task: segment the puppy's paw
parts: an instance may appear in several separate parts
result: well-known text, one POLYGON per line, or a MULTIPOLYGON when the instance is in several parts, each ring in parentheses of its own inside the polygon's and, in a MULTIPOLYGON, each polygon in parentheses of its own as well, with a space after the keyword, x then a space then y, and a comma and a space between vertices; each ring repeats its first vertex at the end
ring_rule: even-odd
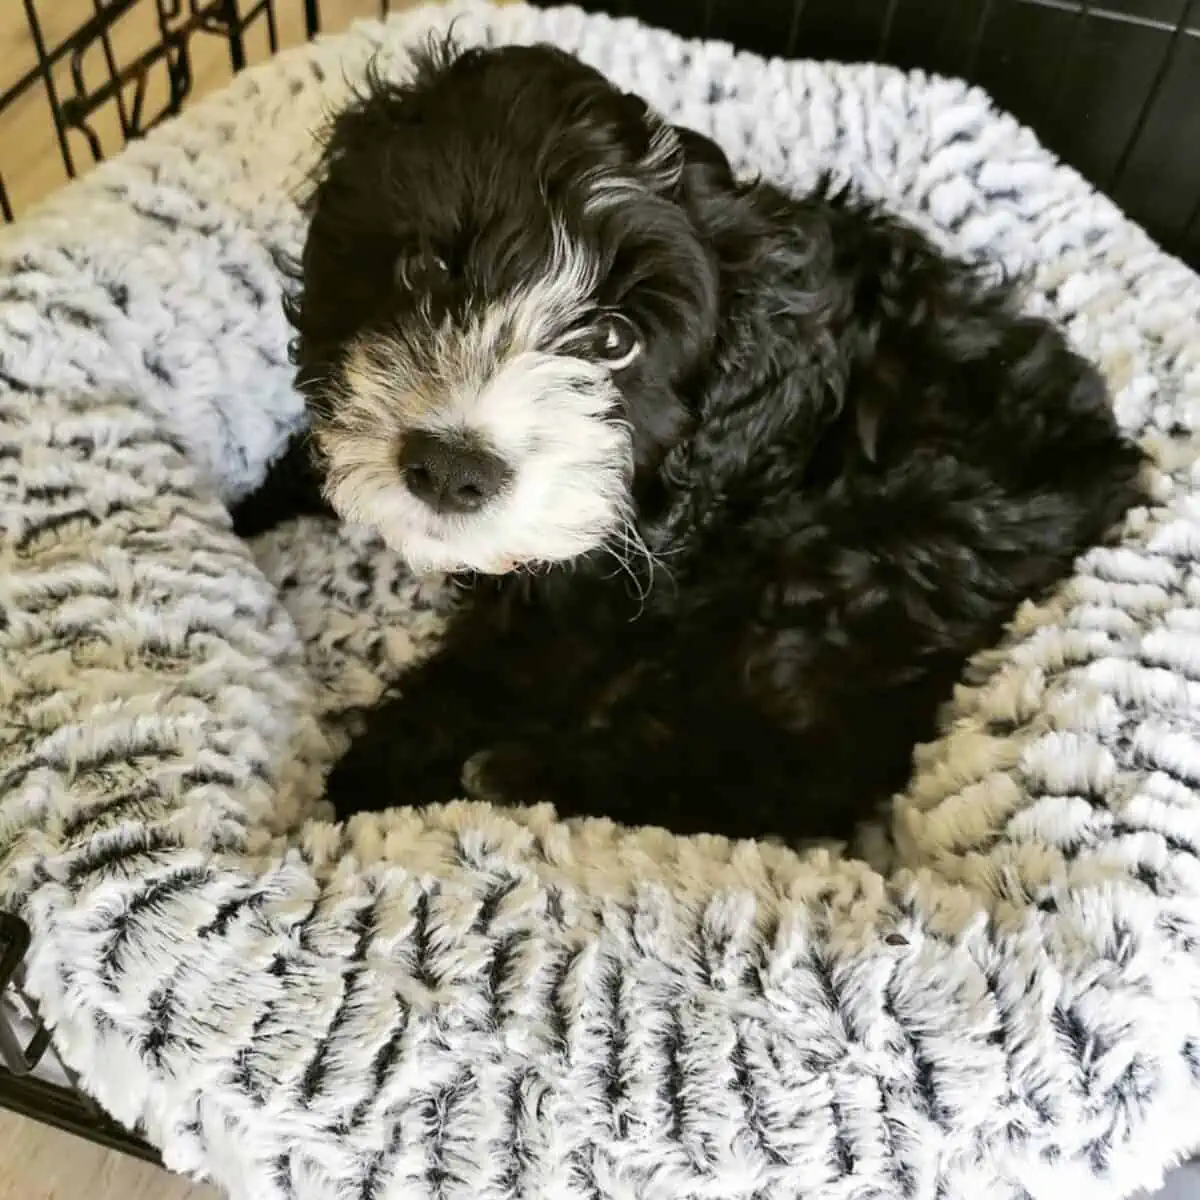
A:
POLYGON ((491 803, 502 803, 503 799, 499 794, 490 790, 487 774, 487 765, 491 751, 480 751, 470 757, 464 764, 461 779, 462 786, 467 798, 475 801, 491 803))
POLYGON ((522 805, 535 804, 546 798, 546 783, 538 757, 531 749, 515 743, 506 743, 474 754, 463 767, 462 783, 471 799, 497 804, 522 805))
POLYGON ((419 807, 452 801, 460 796, 457 764, 442 762, 433 763, 399 759, 393 754, 377 752, 369 738, 352 744, 346 755, 335 764, 326 781, 325 796, 334 809, 337 819, 343 820, 358 812, 383 810, 395 807, 419 807))

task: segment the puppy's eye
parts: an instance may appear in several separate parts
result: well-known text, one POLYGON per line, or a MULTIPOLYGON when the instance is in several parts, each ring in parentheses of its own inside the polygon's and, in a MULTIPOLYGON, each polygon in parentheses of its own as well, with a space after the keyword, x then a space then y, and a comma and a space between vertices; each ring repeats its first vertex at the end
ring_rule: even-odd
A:
POLYGON ((642 344, 638 330, 630 320, 619 313, 605 313, 591 330, 589 348, 592 355, 611 370, 620 370, 630 365, 640 355, 642 344))
POLYGON ((436 286, 449 278, 449 271, 446 261, 439 255, 428 253, 402 255, 397 259, 394 270, 394 276, 396 284, 407 289, 422 289, 436 286))

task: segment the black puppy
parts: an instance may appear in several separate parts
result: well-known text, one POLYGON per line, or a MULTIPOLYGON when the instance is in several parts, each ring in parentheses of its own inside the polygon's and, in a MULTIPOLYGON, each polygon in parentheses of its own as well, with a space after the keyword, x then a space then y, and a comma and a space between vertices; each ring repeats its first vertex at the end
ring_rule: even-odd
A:
POLYGON ((738 182, 716 144, 674 126, 570 56, 545 46, 462 51, 441 45, 419 56, 410 82, 371 81, 364 95, 333 122, 315 192, 293 319, 300 384, 311 401, 313 449, 295 446, 237 518, 245 534, 323 497, 342 518, 371 525, 417 568, 466 573, 469 585, 440 652, 410 674, 330 776, 329 793, 339 813, 452 799, 464 774, 475 793, 515 803, 551 800, 561 812, 737 835, 840 836, 907 782, 914 745, 936 734, 935 716, 972 653, 996 643, 1019 601, 1051 586, 1142 497, 1140 452, 1118 434, 1101 377, 1047 323, 1021 315, 1011 289, 941 253, 909 226, 825 189, 797 199, 764 182, 738 182))

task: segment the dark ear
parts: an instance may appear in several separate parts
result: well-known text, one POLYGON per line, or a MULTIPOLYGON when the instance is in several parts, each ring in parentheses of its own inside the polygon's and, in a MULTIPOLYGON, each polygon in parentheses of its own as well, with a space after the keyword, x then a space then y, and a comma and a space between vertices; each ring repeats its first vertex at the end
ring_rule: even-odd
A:
POLYGON ((682 183, 687 189, 699 193, 731 195, 738 190, 732 167, 723 150, 710 138, 686 127, 676 126, 674 132, 683 155, 684 165, 682 183))
POLYGON ((676 128, 665 122, 645 100, 633 93, 621 93, 620 134, 629 144, 637 146, 638 159, 634 170, 642 183, 651 191, 658 194, 671 194, 678 186, 684 164, 684 155, 676 128))
POLYGON ((727 156, 715 141, 687 127, 666 123, 644 100, 632 94, 624 94, 624 99, 641 135, 642 145, 638 174, 649 190, 678 204, 687 212, 694 227, 706 235, 741 227, 751 215, 740 201, 745 192, 739 185, 727 156))
POLYGON ((707 197, 714 199, 736 193, 737 187, 732 168, 725 154, 713 140, 689 128, 666 123, 645 101, 633 94, 625 94, 625 100, 645 134, 644 150, 639 165, 641 177, 653 191, 686 201, 707 197))
POLYGON ((676 199, 688 212, 695 227, 709 237, 733 233, 744 233, 752 244, 758 221, 751 206, 745 202, 747 188, 736 179, 728 157, 715 141, 691 129, 675 126, 675 135, 683 156, 683 167, 676 192, 676 199))

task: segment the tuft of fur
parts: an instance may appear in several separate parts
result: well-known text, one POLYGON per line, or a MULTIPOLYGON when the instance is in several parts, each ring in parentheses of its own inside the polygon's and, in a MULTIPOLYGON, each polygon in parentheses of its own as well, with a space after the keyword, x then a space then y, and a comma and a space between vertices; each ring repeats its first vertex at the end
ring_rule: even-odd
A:
POLYGON ((937 714, 970 656, 996 642, 1019 602, 1049 589, 1143 497, 1141 452, 1118 433, 1101 377, 1049 323, 1021 314, 1015 289, 986 268, 946 257, 910 226, 825 186, 796 198, 763 181, 739 181, 714 142, 664 121, 588 67, 548 46, 429 50, 402 85, 379 80, 334 121, 316 191, 293 317, 301 384, 311 401, 317 468, 298 444, 240 516, 245 533, 323 495, 344 518, 371 524, 417 567, 472 571, 444 644, 372 718, 328 782, 338 812, 451 799, 465 773, 480 795, 515 803, 551 800, 561 812, 739 836, 843 836, 907 781, 914 746, 935 734, 937 714), (406 492, 396 455, 415 430, 461 430, 485 439, 512 469, 513 486, 477 514, 443 518, 406 492), (615 370, 595 354, 597 323, 615 312, 637 331, 641 353, 615 370))

